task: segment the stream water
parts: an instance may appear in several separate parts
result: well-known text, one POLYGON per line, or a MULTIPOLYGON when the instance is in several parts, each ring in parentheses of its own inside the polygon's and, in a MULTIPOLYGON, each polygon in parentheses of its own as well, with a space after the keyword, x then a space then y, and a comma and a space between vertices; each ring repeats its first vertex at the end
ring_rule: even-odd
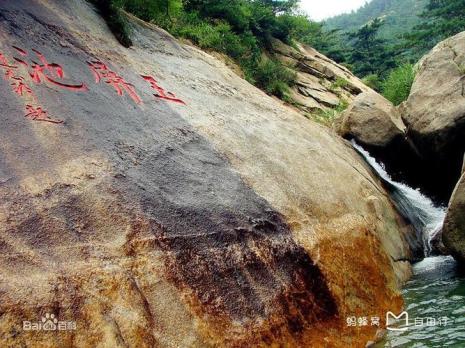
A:
POLYGON ((465 275, 459 271, 453 258, 449 256, 430 256, 430 242, 436 233, 440 232, 445 216, 445 209, 434 205, 432 201, 420 192, 402 183, 393 181, 382 165, 360 146, 352 142, 354 147, 388 187, 393 201, 400 213, 411 222, 424 244, 425 258, 421 261, 413 265, 414 276, 407 282, 402 291, 405 302, 405 310, 408 314, 408 320, 400 320, 393 324, 394 331, 389 330, 385 339, 376 346, 377 348, 386 347, 410 347, 414 348, 427 347, 455 347, 465 348, 465 275))

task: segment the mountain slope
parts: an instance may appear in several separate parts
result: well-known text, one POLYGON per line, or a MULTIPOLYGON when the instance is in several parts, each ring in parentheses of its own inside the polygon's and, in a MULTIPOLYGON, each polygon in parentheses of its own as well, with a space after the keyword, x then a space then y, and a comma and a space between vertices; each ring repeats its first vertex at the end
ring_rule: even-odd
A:
POLYGON ((325 27, 330 30, 335 29, 339 29, 345 32, 350 32, 359 28, 375 18, 383 18, 385 22, 384 26, 380 30, 380 37, 393 41, 398 36, 409 31, 414 26, 419 22, 418 14, 421 14, 428 0, 372 0, 357 10, 351 13, 339 15, 326 20, 325 27))

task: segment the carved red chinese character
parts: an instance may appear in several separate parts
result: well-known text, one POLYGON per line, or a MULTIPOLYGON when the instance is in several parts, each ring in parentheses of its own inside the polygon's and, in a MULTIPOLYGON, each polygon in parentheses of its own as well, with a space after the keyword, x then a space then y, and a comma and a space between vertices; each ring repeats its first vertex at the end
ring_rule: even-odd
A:
POLYGON ((134 85, 127 82, 120 76, 116 73, 109 69, 107 65, 99 61, 91 61, 87 63, 91 70, 94 76, 96 83, 99 83, 104 78, 104 82, 112 86, 116 91, 119 96, 123 96, 123 91, 126 91, 136 104, 140 104, 142 101, 138 95, 135 89, 134 85))
POLYGON ((186 104, 184 101, 176 97, 173 93, 165 91, 152 76, 142 75, 140 76, 146 81, 150 83, 152 89, 156 90, 156 94, 152 94, 157 98, 164 99, 170 101, 182 104, 186 104))
POLYGON ((13 86, 13 91, 17 94, 21 96, 23 96, 27 94, 35 98, 35 96, 31 88, 24 82, 24 78, 22 77, 18 77, 14 76, 10 79, 13 81, 11 85, 13 86))
MULTIPOLYGON (((29 67, 27 63, 21 59, 15 57, 16 64, 10 64, 7 58, 0 52, 0 65, 5 71, 5 79, 10 81, 13 92, 24 98, 26 96, 30 97, 28 101, 37 104, 37 99, 32 90, 26 83, 24 77, 19 74, 18 63, 29 67)), ((40 121, 59 124, 64 122, 61 120, 53 119, 49 117, 48 112, 39 106, 34 106, 30 104, 27 104, 25 117, 35 121, 40 121)), ((50 81, 55 81, 45 74, 51 68, 56 68, 53 64, 49 64, 46 62, 44 57, 39 55, 39 57, 44 65, 42 66, 42 70, 39 69, 33 74, 31 76, 35 82, 40 83, 41 81, 41 76, 50 81)), ((26 56, 27 52, 19 48, 14 46, 21 56, 26 56)), ((60 66, 59 70, 54 70, 62 79, 63 73, 60 66)), ((59 83, 60 86, 73 87, 73 89, 78 86, 67 85, 59 83)), ((35 61, 33 67, 39 65, 35 61)))
POLYGON ((4 68, 5 72, 5 78, 8 79, 9 79, 15 75, 14 70, 18 68, 16 65, 12 65, 9 63, 7 58, 1 53, 0 54, 0 66, 4 68))
MULTIPOLYGON (((42 64, 32 61, 31 67, 25 60, 15 57, 14 56, 15 61, 20 64, 24 66, 29 70, 29 74, 33 81, 38 84, 43 82, 44 80, 57 86, 63 88, 74 91, 86 91, 88 90, 87 86, 83 83, 75 85, 73 84, 68 84, 55 80, 64 78, 64 73, 63 69, 60 65, 53 63, 49 63, 46 59, 44 55, 40 52, 34 49, 32 49, 39 59, 42 64)), ((15 46, 12 47, 22 56, 27 56, 27 51, 24 50, 15 46)))
POLYGON ((18 95, 23 96, 27 94, 34 98, 35 98, 32 90, 25 82, 23 77, 17 75, 17 71, 18 67, 17 65, 13 65, 9 63, 7 58, 0 52, 0 66, 5 69, 5 76, 4 74, 5 79, 11 81, 11 86, 13 87, 13 91, 18 95))
POLYGON ((50 118, 47 111, 46 111, 41 107, 34 107, 31 105, 26 105, 26 113, 25 117, 35 121, 42 121, 56 124, 60 124, 64 122, 63 121, 50 118))
POLYGON ((8 71, 18 68, 16 67, 18 66, 10 65, 7 58, 1 53, 0 54, 0 65, 8 71))

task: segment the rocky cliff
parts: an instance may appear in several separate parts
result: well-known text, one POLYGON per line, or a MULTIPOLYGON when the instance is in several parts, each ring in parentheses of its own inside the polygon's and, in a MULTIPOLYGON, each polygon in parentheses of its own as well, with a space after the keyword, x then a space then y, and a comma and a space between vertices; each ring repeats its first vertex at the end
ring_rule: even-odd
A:
POLYGON ((407 241, 413 232, 396 213, 384 189, 352 149, 340 138, 242 80, 219 61, 193 47, 180 44, 163 30, 133 19, 134 46, 128 50, 119 45, 91 6, 86 1, 23 0, 0 2, 0 92, 2 96, 0 138, 0 347, 193 347, 228 346, 363 347, 382 325, 386 310, 400 311, 402 302, 397 286, 409 276, 411 253, 407 241), (347 316, 371 316, 381 318, 380 326, 347 327, 347 316))
POLYGON ((424 176, 430 186, 434 186, 443 192, 449 203, 443 231, 443 241, 449 252, 463 265, 465 261, 465 195, 463 171, 464 167, 465 139, 465 84, 465 31, 440 43, 419 62, 417 76, 413 85, 411 94, 402 109, 405 122, 409 129, 409 136, 415 144, 425 164, 424 176))
POLYGON ((296 73, 296 83, 291 89, 291 98, 298 109, 302 112, 308 114, 317 114, 321 111, 325 111, 348 105, 362 92, 374 92, 357 78, 346 68, 336 63, 314 49, 305 45, 297 44, 295 48, 286 45, 278 40, 274 40, 273 47, 273 54, 290 69, 296 73))
POLYGON ((462 265, 465 264, 465 174, 463 174, 457 185, 452 195, 448 209, 448 212, 445 221, 443 231, 443 242, 447 248, 452 254, 462 265))

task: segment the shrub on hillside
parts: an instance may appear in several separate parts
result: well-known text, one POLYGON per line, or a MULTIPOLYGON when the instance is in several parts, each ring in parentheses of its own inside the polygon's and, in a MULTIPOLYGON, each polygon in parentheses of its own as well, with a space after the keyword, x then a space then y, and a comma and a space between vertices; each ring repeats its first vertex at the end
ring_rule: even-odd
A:
POLYGON ((294 82, 296 75, 274 58, 265 58, 272 50, 272 38, 278 38, 289 44, 293 44, 293 40, 314 34, 316 28, 321 31, 321 25, 313 23, 305 16, 294 13, 298 1, 292 0, 269 1, 265 0, 239 0, 235 1, 225 0, 88 0, 96 4, 102 14, 107 20, 111 29, 117 38, 126 46, 130 45, 128 28, 121 13, 121 9, 131 13, 145 21, 153 23, 165 29, 175 36, 188 39, 203 49, 208 49, 224 53, 234 59, 242 69, 247 80, 268 93, 275 95, 285 100, 289 100, 289 88, 294 82))
POLYGON ((130 30, 126 20, 122 14, 120 7, 116 5, 114 1, 106 0, 90 0, 91 3, 94 4, 104 20, 105 20, 109 28, 115 37, 124 47, 128 47, 132 46, 132 41, 130 37, 130 30))
POLYGON ((350 85, 349 84, 349 83, 345 78, 339 77, 331 84, 330 89, 332 91, 336 91, 339 89, 343 89, 350 85))
POLYGON ((376 74, 372 74, 365 76, 362 80, 363 83, 374 90, 379 92, 381 89, 381 81, 378 75, 376 74))
POLYGON ((289 100, 289 86, 294 83, 296 76, 294 72, 286 68, 278 61, 263 56, 258 63, 248 70, 246 76, 250 82, 254 83, 258 87, 263 89, 268 93, 281 98, 284 100, 289 100))
POLYGON ((181 14, 183 5, 181 0, 98 0, 101 1, 108 1, 125 10, 126 11, 131 13, 143 20, 149 22, 153 22, 166 29, 170 26, 171 22, 181 14))
POLYGON ((382 94, 395 105, 399 105, 408 98, 415 76, 415 70, 413 64, 404 64, 391 71, 387 79, 383 82, 382 87, 382 94))
POLYGON ((340 103, 335 107, 333 108, 329 108, 325 110, 321 110, 315 114, 313 115, 312 119, 320 123, 328 126, 332 126, 337 118, 341 115, 342 112, 346 110, 349 105, 349 104, 345 99, 341 99, 340 103))

